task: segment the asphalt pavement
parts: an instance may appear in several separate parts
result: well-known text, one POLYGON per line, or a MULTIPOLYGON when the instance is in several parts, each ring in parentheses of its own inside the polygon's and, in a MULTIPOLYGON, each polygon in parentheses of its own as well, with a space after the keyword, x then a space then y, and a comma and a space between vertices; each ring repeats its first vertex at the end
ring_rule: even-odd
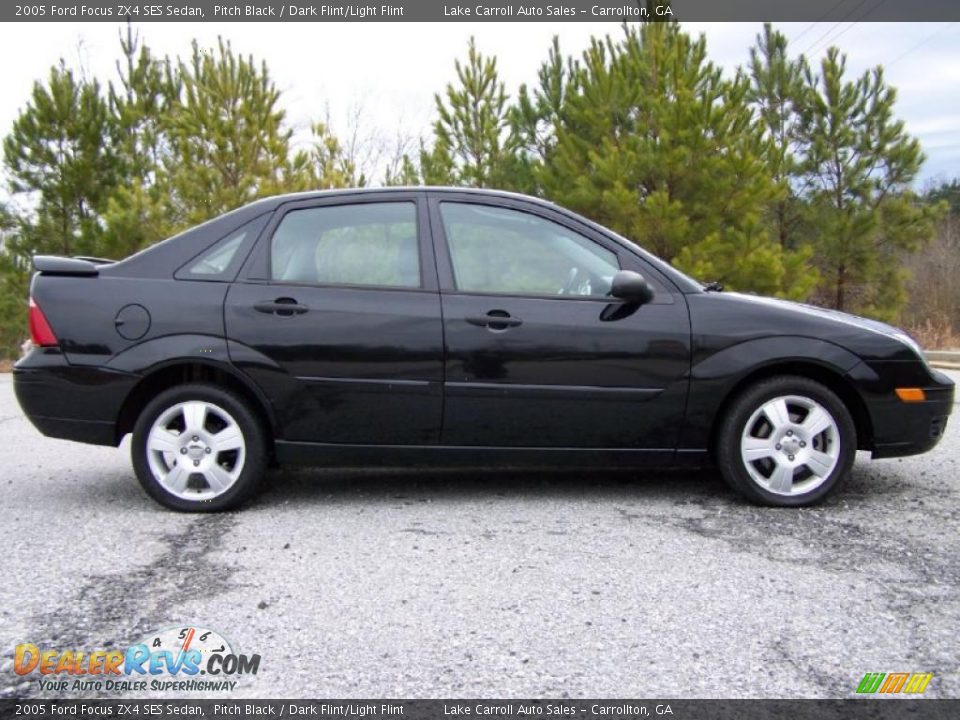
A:
POLYGON ((157 629, 190 625, 218 630, 243 652, 262 656, 258 674, 239 677, 232 697, 639 697, 850 697, 865 672, 933 672, 927 696, 960 698, 960 417, 954 417, 939 448, 925 456, 872 462, 861 453, 849 482, 822 506, 798 510, 762 509, 743 503, 712 473, 520 472, 409 470, 300 470, 271 473, 262 495, 239 512, 209 516, 175 514, 158 507, 141 491, 130 468, 128 441, 118 451, 44 438, 21 415, 8 374, 0 375, 0 508, 5 546, 0 559, 0 697, 64 697, 12 672, 14 646, 25 642, 61 650, 125 647, 157 629))

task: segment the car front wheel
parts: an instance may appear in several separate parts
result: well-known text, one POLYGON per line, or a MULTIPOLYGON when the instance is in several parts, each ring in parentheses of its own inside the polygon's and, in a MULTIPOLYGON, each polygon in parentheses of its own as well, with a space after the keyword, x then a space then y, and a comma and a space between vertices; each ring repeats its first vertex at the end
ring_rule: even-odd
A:
POLYGON ((846 406, 829 388, 806 377, 781 376, 764 380, 750 387, 735 399, 729 410, 718 435, 717 458, 721 472, 730 486, 754 502, 776 506, 802 506, 817 502, 834 489, 849 473, 854 460, 857 442, 854 423, 846 406))
POLYGON ((234 508, 253 494, 265 470, 267 453, 265 436, 259 420, 242 398, 220 387, 204 384, 189 384, 168 389, 157 396, 144 408, 135 425, 131 449, 134 468, 140 482, 148 494, 161 504, 174 510, 190 512, 210 512, 234 508))

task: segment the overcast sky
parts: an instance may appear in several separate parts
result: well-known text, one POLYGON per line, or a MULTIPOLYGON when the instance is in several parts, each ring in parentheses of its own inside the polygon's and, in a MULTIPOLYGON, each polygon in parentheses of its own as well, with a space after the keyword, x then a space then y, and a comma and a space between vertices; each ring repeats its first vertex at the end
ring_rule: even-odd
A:
MULTIPOLYGON (((422 134, 433 117, 433 94, 453 78, 453 59, 463 56, 468 38, 474 35, 482 52, 497 56, 502 76, 512 94, 522 82, 533 82, 554 34, 559 36, 563 52, 579 54, 592 36, 621 32, 617 23, 299 23, 153 23, 137 26, 142 36, 158 55, 187 55, 192 37, 207 47, 216 43, 218 34, 231 41, 235 49, 266 61, 283 95, 291 126, 302 133, 312 121, 329 113, 336 131, 345 135, 351 110, 362 106, 365 132, 422 134)), ((920 182, 960 177, 960 23, 825 23, 779 25, 790 39, 793 50, 818 59, 832 40, 847 53, 849 70, 858 74, 879 63, 885 66, 888 81, 899 90, 897 112, 907 123, 908 130, 920 139, 928 159, 920 182)), ((0 130, 6 134, 20 109, 26 104, 33 81, 43 77, 60 58, 102 79, 115 77, 120 23, 6 24, 0 36, 0 130)), ((687 24, 683 27, 694 33, 706 33, 711 59, 729 70, 747 61, 748 51, 761 27, 759 23, 687 24)))

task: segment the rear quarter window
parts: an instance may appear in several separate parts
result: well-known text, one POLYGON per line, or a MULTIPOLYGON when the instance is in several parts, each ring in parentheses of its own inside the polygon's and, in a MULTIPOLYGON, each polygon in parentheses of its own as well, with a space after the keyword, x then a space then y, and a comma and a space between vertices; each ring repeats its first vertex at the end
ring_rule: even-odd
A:
POLYGON ((260 233, 266 224, 270 213, 258 217, 235 230, 189 261, 174 274, 176 279, 206 280, 227 282, 234 280, 240 267, 260 233))

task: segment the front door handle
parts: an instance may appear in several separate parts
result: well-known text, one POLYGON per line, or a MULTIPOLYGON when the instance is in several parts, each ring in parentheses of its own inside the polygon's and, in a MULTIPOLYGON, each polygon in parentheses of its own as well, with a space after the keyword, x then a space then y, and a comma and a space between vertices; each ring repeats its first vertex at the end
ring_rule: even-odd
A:
POLYGON ((480 327, 486 327, 491 330, 498 331, 505 330, 512 327, 516 327, 522 324, 522 320, 518 318, 510 316, 506 311, 498 310, 492 310, 484 315, 476 315, 468 316, 464 319, 468 323, 480 327))
POLYGON ((282 316, 289 316, 306 313, 308 311, 308 307, 297 302, 294 298, 286 297, 281 297, 271 301, 263 301, 255 303, 253 307, 256 311, 268 314, 272 314, 282 316))

